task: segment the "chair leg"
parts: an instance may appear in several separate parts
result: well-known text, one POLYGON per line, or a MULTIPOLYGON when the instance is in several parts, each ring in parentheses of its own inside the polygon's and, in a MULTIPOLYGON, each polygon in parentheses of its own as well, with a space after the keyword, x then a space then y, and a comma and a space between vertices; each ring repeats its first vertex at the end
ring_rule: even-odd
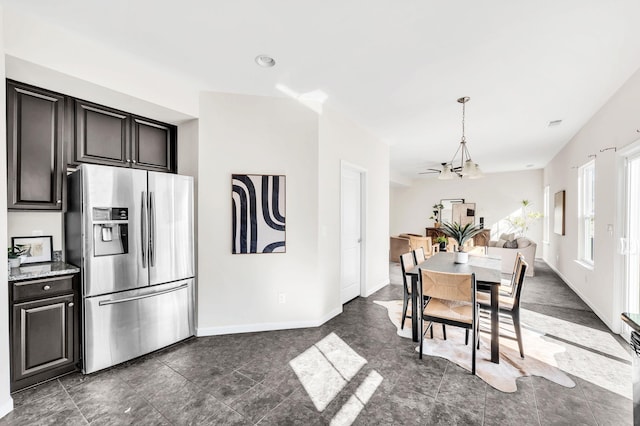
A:
POLYGON ((469 329, 465 329, 465 346, 468 345, 469 333, 469 329))
POLYGON ((521 328, 519 316, 519 311, 515 311, 517 312, 512 312, 512 318, 516 335, 520 353, 521 358, 524 358, 524 355, 522 337, 521 328))
POLYGON ((433 327, 431 325, 433 324, 430 324, 430 338, 432 339, 434 338, 433 331, 433 327))
POLYGON ((442 324, 442 329, 444 340, 447 340, 446 333, 446 331, 445 324, 442 324))
MULTIPOLYGON (((422 327, 421 327, 419 353, 419 359, 422 359, 423 357, 423 346, 424 336, 426 333, 426 329, 423 333, 422 331, 422 327)), ((429 328, 431 329, 431 333, 433 333, 432 324, 431 322, 428 327, 429 328)))
POLYGON ((476 340, 478 336, 478 332, 475 326, 476 325, 474 325, 472 333, 473 338, 472 359, 472 375, 476 375, 476 340))
POLYGON ((401 331, 404 327, 405 321, 406 320, 406 316, 408 305, 408 297, 406 293, 405 292, 403 303, 402 319, 401 324, 401 331))

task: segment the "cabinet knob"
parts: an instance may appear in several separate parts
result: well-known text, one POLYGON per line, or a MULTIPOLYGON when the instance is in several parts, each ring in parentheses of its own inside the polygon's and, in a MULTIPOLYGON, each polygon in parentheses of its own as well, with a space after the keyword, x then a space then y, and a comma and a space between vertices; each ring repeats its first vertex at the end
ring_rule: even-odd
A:
POLYGON ((136 160, 132 160, 133 164, 136 164, 138 162, 136 160))
POLYGON ((71 301, 68 305, 68 307, 73 307, 74 305, 73 301, 72 303, 71 301))
POLYGON ((57 200, 56 202, 57 204, 61 204, 61 200, 57 200))
POLYGON ((127 159, 126 162, 129 163, 132 161, 129 159, 127 159))
POLYGON ((43 291, 44 289, 45 291, 50 289, 51 288, 50 285, 46 285, 43 287, 43 291))

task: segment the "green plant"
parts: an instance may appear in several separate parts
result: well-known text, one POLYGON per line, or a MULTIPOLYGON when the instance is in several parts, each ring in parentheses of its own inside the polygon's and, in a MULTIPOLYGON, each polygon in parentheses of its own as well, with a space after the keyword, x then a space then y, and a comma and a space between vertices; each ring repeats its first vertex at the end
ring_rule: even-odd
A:
POLYGON ((432 206, 433 212, 433 214, 429 219, 435 220, 433 221, 438 222, 441 211, 444 207, 442 204, 438 203, 439 204, 435 204, 432 206))
POLYGON ((441 236, 439 236, 435 238, 435 242, 438 243, 447 243, 448 241, 447 237, 441 236))
POLYGON ((444 234, 454 239, 458 244, 458 251, 464 252, 464 243, 478 234, 484 229, 477 225, 473 225, 470 223, 463 226, 456 222, 453 223, 445 222, 440 229, 444 234))
POLYGON ((21 255, 25 254, 26 250, 25 248, 13 247, 8 247, 8 258, 11 259, 15 259, 20 257, 21 255))

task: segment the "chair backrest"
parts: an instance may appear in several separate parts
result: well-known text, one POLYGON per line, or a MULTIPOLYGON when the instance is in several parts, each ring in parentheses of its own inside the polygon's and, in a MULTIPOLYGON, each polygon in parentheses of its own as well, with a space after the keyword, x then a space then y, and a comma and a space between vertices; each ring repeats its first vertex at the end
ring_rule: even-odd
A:
POLYGON ((520 263, 520 269, 516 272, 517 280, 514 286, 514 290, 512 291, 513 295, 513 309, 519 308, 520 298, 525 277, 526 270, 528 266, 527 262, 523 258, 520 263))
POLYGON ((403 283, 405 287, 405 291, 411 292, 410 284, 407 281, 407 277, 406 273, 412 269, 416 266, 413 252, 408 252, 401 255, 400 258, 401 269, 402 273, 403 283))
POLYGON ((514 270, 511 277, 509 296, 513 297, 514 295, 514 291, 515 291, 518 279, 518 272, 523 261, 524 261, 524 256, 519 252, 516 254, 516 258, 514 264, 514 270))
POLYGON ((425 259, 425 251, 423 247, 416 248, 418 249, 413 250, 414 260, 416 265, 417 264, 422 263, 425 259))
POLYGON ((464 274, 440 272, 424 269, 420 269, 420 275, 422 294, 424 296, 452 301, 465 302, 475 304, 476 298, 476 285, 475 274, 464 274))

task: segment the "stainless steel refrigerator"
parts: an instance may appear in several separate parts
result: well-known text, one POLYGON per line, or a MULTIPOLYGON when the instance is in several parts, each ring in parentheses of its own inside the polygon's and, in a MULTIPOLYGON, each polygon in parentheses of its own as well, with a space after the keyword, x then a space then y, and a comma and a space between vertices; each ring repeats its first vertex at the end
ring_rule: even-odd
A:
POLYGON ((68 176, 67 211, 65 215, 65 241, 66 261, 80 267, 82 280, 83 372, 90 373, 156 350, 194 335, 194 272, 193 177, 131 169, 85 164, 68 176))

